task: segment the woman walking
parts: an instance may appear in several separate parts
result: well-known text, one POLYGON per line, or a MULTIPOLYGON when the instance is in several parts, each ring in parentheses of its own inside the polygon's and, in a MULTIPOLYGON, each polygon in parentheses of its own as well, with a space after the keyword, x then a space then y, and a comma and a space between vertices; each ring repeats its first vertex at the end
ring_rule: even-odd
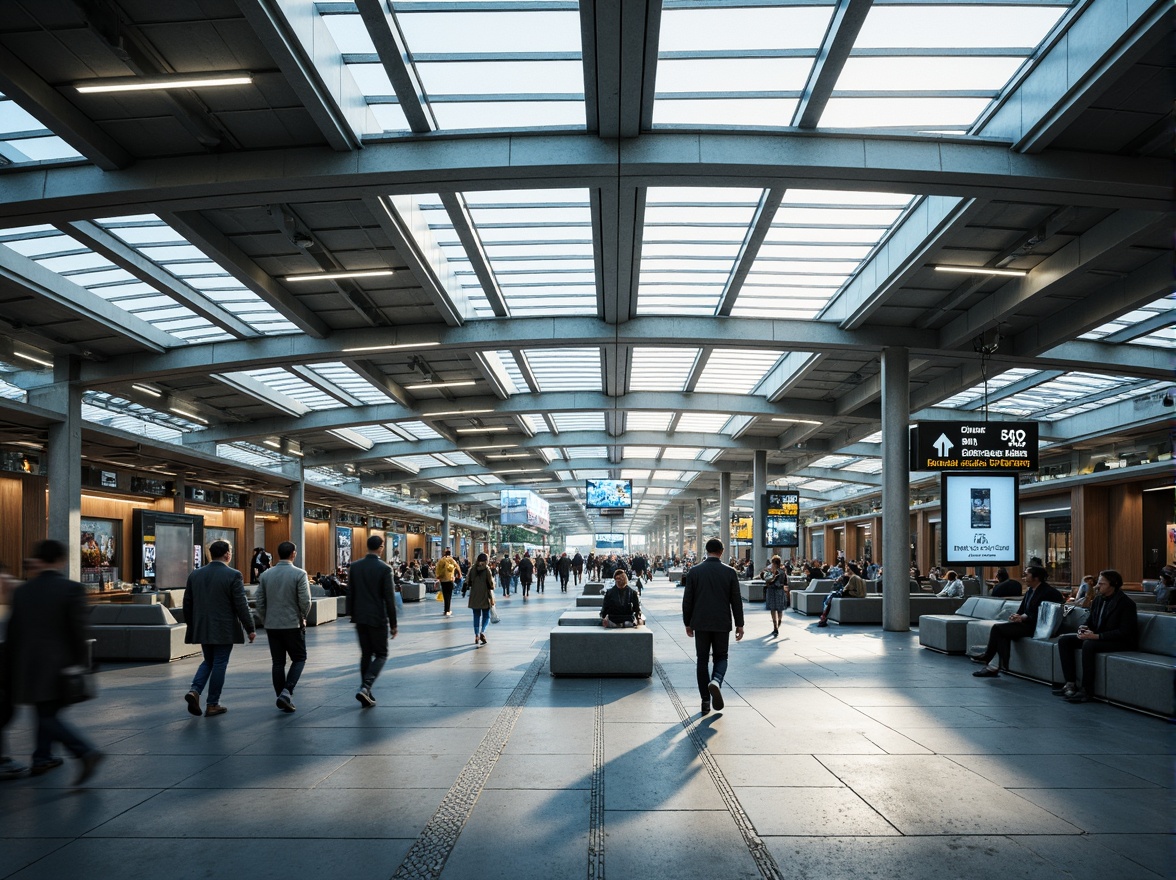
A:
POLYGON ((772 636, 777 638, 782 620, 782 612, 789 606, 789 600, 786 573, 782 566, 782 561, 780 555, 776 555, 771 558, 770 566, 759 574, 764 582, 764 587, 766 608, 770 613, 773 626, 772 636))
POLYGON ((494 604, 494 578, 488 565, 488 556, 481 552, 465 580, 469 593, 468 607, 473 611, 474 645, 486 644, 485 630, 490 618, 490 609, 494 604))

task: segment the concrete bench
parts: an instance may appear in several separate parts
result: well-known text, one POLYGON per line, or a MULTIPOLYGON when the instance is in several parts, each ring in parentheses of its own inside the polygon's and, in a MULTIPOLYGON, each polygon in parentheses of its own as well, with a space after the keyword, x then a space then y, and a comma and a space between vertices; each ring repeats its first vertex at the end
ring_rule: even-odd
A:
POLYGON ((549 668, 552 676, 629 677, 651 677, 653 670, 653 632, 647 627, 616 629, 582 626, 556 626, 549 634, 550 651, 549 668))
POLYGON ((604 586, 602 581, 588 581, 584 583, 583 595, 602 595, 604 591, 604 586))
POLYGON ((336 597, 324 597, 320 598, 312 598, 310 611, 307 617, 307 627, 321 625, 336 620, 338 603, 336 597))
MULTIPOLYGON (((828 619, 843 624, 881 624, 883 620, 883 596, 868 596, 864 598, 836 597, 831 604, 828 619)), ((916 625, 921 615, 931 613, 950 614, 960 607, 965 600, 961 598, 943 598, 932 596, 919 596, 911 595, 909 599, 911 624, 916 625)))
POLYGON ((762 579, 740 580, 740 592, 744 601, 751 602, 763 602, 765 597, 764 591, 765 585, 762 579))
MULTIPOLYGON (((989 597, 970 597, 952 614, 925 614, 920 616, 918 622, 920 644, 924 647, 946 654, 967 654, 969 645, 968 626, 971 620, 989 621, 993 623, 1004 620, 1019 607, 1020 600, 1007 600, 989 597)), ((985 644, 988 635, 985 631, 985 644)))
POLYGON ((200 646, 185 644, 186 625, 178 622, 169 610, 161 605, 120 605, 95 605, 90 612, 90 634, 95 640, 93 654, 94 659, 140 659, 168 661, 200 653, 200 646))
POLYGON ((576 597, 576 608, 599 608, 603 607, 603 595, 582 595, 576 597))
POLYGON ((336 596, 336 618, 347 616, 347 599, 346 595, 336 596))
POLYGON ((598 612, 591 610, 570 610, 562 613, 558 621, 558 626, 590 626, 601 627, 601 617, 598 612))
POLYGON ((683 570, 680 568, 672 568, 667 571, 667 578, 672 582, 681 583, 683 576, 683 570))
POLYGON ((810 581, 804 590, 792 589, 790 594, 791 602, 791 608, 798 613, 810 616, 818 615, 822 612, 823 604, 828 595, 834 590, 835 581, 831 579, 815 579, 810 581))
POLYGON ((422 601, 425 593, 424 584, 419 582, 410 582, 406 581, 401 583, 400 589, 403 602, 417 602, 422 601))

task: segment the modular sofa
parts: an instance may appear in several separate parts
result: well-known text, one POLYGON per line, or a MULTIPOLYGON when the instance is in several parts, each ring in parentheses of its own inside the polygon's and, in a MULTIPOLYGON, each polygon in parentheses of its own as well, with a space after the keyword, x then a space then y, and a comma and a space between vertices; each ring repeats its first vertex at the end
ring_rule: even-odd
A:
POLYGON ((93 659, 135 659, 168 661, 200 653, 200 646, 185 644, 186 624, 177 623, 170 610, 159 604, 144 605, 104 604, 93 606, 89 617, 90 634, 94 639, 93 659))
MULTIPOLYGON (((864 598, 835 597, 830 606, 828 620, 842 624, 881 624, 883 620, 883 596, 868 596, 864 598)), ((931 613, 948 614, 959 608, 965 600, 961 598, 952 598, 921 595, 909 595, 910 624, 914 625, 918 622, 921 615, 931 613)))

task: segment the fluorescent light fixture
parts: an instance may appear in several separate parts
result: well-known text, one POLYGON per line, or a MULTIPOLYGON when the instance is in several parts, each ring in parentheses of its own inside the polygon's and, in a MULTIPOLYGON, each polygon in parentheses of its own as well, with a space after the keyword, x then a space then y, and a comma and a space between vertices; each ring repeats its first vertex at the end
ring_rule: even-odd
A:
POLYGON ((471 410, 461 410, 421 413, 420 418, 425 419, 436 418, 450 416, 463 416, 485 414, 491 413, 494 410, 488 409, 475 409, 471 410))
POLYGON ((162 397, 162 392, 157 389, 141 384, 132 384, 132 388, 139 391, 154 397, 162 397))
POLYGON ((1017 277, 1023 277, 1029 273, 1024 270, 1000 269, 983 267, 949 266, 938 265, 934 267, 935 271, 941 272, 961 274, 983 275, 1017 277))
POLYGON ((53 363, 31 355, 18 351, 13 351, 14 356, 33 363, 46 367, 53 367, 53 363))
POLYGON ((379 270, 366 270, 290 275, 284 276, 282 280, 290 282, 349 279, 389 276, 395 274, 394 270, 387 269, 379 270))
POLYGON ((169 407, 171 412, 185 418, 206 425, 210 423, 208 421, 194 414, 174 407, 169 407))
POLYGON ((531 457, 532 453, 526 452, 520 452, 518 453, 509 453, 485 456, 487 460, 500 460, 526 458, 531 457))
POLYGON ((344 428, 340 429, 330 429, 326 432, 356 448, 366 451, 374 445, 372 441, 360 434, 350 429, 344 428))
POLYGON ((459 451, 473 451, 510 448, 516 448, 518 444, 510 444, 497 443, 487 445, 459 447, 459 451))
MULTIPOLYGON (((433 341, 429 342, 407 343, 344 348, 340 350, 344 353, 386 351, 414 348, 431 347, 440 345, 440 341, 433 341)), ((323 276, 295 276, 300 278, 321 277, 323 276)))
POLYGON ((425 383, 404 386, 406 390, 410 390, 414 391, 419 390, 439 389, 453 387, 471 386, 476 384, 476 380, 458 380, 454 381, 425 383))
POLYGON ((804 424, 820 426, 823 422, 815 420, 781 417, 773 417, 770 421, 775 422, 795 424, 804 424))
POLYGON ((263 445, 267 446, 276 450, 282 449, 280 443, 270 440, 264 440, 263 445))
POLYGON ((1146 489, 1142 490, 1144 492, 1148 492, 1167 491, 1176 490, 1176 485, 1170 485, 1168 486, 1163 486, 1146 489))
POLYGON ((304 453, 298 449, 290 448, 288 450, 288 454, 300 458, 304 457, 304 453))
POLYGON ((188 74, 150 77, 128 77, 96 79, 73 85, 79 93, 104 93, 161 90, 184 88, 204 88, 251 84, 253 79, 251 74, 237 72, 222 74, 188 74))
POLYGON ((511 431, 513 426, 504 426, 492 426, 474 427, 460 428, 456 429, 456 433, 462 434, 485 433, 493 433, 507 431, 511 431))
POLYGON ((544 470, 541 468, 511 468, 507 469, 491 471, 496 475, 511 474, 515 474, 538 473, 544 470))

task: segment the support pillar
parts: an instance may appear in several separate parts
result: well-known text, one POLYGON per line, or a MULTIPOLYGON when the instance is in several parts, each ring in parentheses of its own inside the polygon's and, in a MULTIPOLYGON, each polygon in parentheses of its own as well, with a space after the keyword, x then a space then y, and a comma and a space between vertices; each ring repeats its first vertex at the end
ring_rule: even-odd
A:
MULTIPOLYGON (((293 465, 293 472, 297 479, 290 485, 289 496, 289 540, 296 545, 299 556, 304 562, 307 558, 307 550, 305 544, 305 493, 304 466, 300 458, 293 465)), ((331 536, 332 548, 336 540, 333 531, 331 536)))
POLYGON ((883 586, 883 627, 885 631, 907 632, 910 628, 909 473, 909 432, 910 410, 909 383, 909 351, 905 348, 885 348, 881 354, 883 479, 882 490, 883 519, 886 525, 882 540, 883 586))
POLYGON ((82 388, 76 381, 78 369, 75 358, 56 358, 53 384, 30 392, 29 403, 60 413, 62 421, 51 425, 48 430, 47 464, 48 468, 48 537, 64 543, 68 551, 65 575, 76 582, 81 576, 81 559, 79 549, 81 526, 81 441, 82 423, 81 412, 82 388))
POLYGON ((764 504, 764 496, 767 490, 767 450, 755 450, 753 454, 753 464, 752 535, 749 555, 752 559, 754 572, 759 572, 767 567, 767 558, 768 548, 760 547, 757 538, 760 526, 763 522, 765 513, 764 504))
POLYGON ((453 539, 451 534, 449 504, 448 502, 442 502, 441 507, 442 522, 441 523, 441 552, 443 556, 445 548, 449 548, 455 557, 457 555, 453 548, 453 539))
POLYGON ((700 559, 704 557, 705 553, 704 548, 706 539, 703 532, 703 500, 699 497, 696 501, 696 526, 695 549, 696 556, 700 559))
POLYGON ((685 531, 684 527, 685 511, 685 505, 681 503, 678 507, 677 519, 678 529, 678 553, 684 558, 686 554, 685 543, 685 531))
POLYGON ((719 536, 729 556, 731 544, 731 530, 730 526, 731 504, 731 472, 720 472, 719 503, 719 536))

